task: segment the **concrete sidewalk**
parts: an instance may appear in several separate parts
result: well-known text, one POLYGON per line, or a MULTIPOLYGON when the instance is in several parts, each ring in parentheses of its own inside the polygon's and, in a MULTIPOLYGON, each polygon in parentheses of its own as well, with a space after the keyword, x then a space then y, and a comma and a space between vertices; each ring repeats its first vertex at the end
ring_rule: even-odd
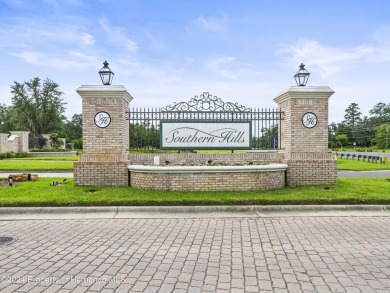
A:
POLYGON ((390 216, 390 205, 283 205, 245 206, 242 205, 238 206, 150 206, 130 207, 122 206, 100 207, 0 207, 0 220, 30 220, 35 219, 39 220, 62 219, 153 219, 162 218, 255 218, 278 217, 330 217, 335 216, 339 217, 364 216, 390 216))

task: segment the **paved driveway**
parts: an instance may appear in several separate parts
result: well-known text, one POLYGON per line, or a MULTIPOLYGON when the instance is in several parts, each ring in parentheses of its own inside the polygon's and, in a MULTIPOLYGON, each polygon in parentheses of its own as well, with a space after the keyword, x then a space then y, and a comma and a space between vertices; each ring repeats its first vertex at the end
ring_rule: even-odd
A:
POLYGON ((19 239, 13 244, 0 247, 0 292, 191 292, 390 292, 390 217, 289 217, 288 218, 156 219, 37 220, 15 221, 0 221, 0 236, 15 236, 19 239))

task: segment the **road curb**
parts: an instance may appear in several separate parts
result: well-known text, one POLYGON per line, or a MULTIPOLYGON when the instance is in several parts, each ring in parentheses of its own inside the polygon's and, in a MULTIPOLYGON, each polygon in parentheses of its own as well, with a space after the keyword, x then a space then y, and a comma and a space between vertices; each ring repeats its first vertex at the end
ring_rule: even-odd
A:
POLYGON ((390 216, 390 205, 281 205, 241 206, 136 206, 86 207, 0 207, 0 220, 48 219, 98 219, 102 218, 111 219, 134 218, 206 218, 269 217, 334 216, 390 216))

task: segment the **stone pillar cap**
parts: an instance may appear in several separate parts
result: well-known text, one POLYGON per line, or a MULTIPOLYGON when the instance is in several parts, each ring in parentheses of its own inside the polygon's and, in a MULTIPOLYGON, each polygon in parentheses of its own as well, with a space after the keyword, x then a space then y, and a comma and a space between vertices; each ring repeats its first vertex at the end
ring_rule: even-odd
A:
POLYGON ((332 90, 329 86, 292 86, 278 94, 276 98, 274 98, 275 103, 280 103, 287 99, 288 98, 329 98, 336 91, 332 90))
POLYGON ((116 97, 120 96, 123 97, 130 102, 134 99, 133 98, 128 92, 126 88, 122 85, 82 85, 75 91, 82 97, 88 97, 92 98, 97 97, 97 98, 106 97, 116 97))

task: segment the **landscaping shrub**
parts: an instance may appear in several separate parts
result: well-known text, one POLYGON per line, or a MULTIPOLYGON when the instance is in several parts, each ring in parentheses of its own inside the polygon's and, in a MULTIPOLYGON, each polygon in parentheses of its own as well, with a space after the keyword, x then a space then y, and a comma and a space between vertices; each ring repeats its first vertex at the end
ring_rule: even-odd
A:
POLYGON ((27 153, 16 153, 12 151, 8 152, 2 153, 0 153, 0 159, 16 158, 27 157, 27 153))
POLYGON ((37 142, 41 150, 46 144, 48 139, 42 136, 39 136, 37 142))
POLYGON ((47 148, 49 149, 34 149, 29 151, 32 152, 69 152, 72 151, 68 149, 64 150, 52 148, 47 148))
POLYGON ((50 135, 50 141, 52 142, 50 142, 53 149, 55 149, 59 150, 63 144, 63 142, 59 139, 59 135, 57 133, 53 133, 51 134, 50 135))
POLYGON ((83 143, 82 138, 78 139, 75 139, 71 141, 74 145, 74 148, 77 149, 82 149, 83 147, 83 143))

